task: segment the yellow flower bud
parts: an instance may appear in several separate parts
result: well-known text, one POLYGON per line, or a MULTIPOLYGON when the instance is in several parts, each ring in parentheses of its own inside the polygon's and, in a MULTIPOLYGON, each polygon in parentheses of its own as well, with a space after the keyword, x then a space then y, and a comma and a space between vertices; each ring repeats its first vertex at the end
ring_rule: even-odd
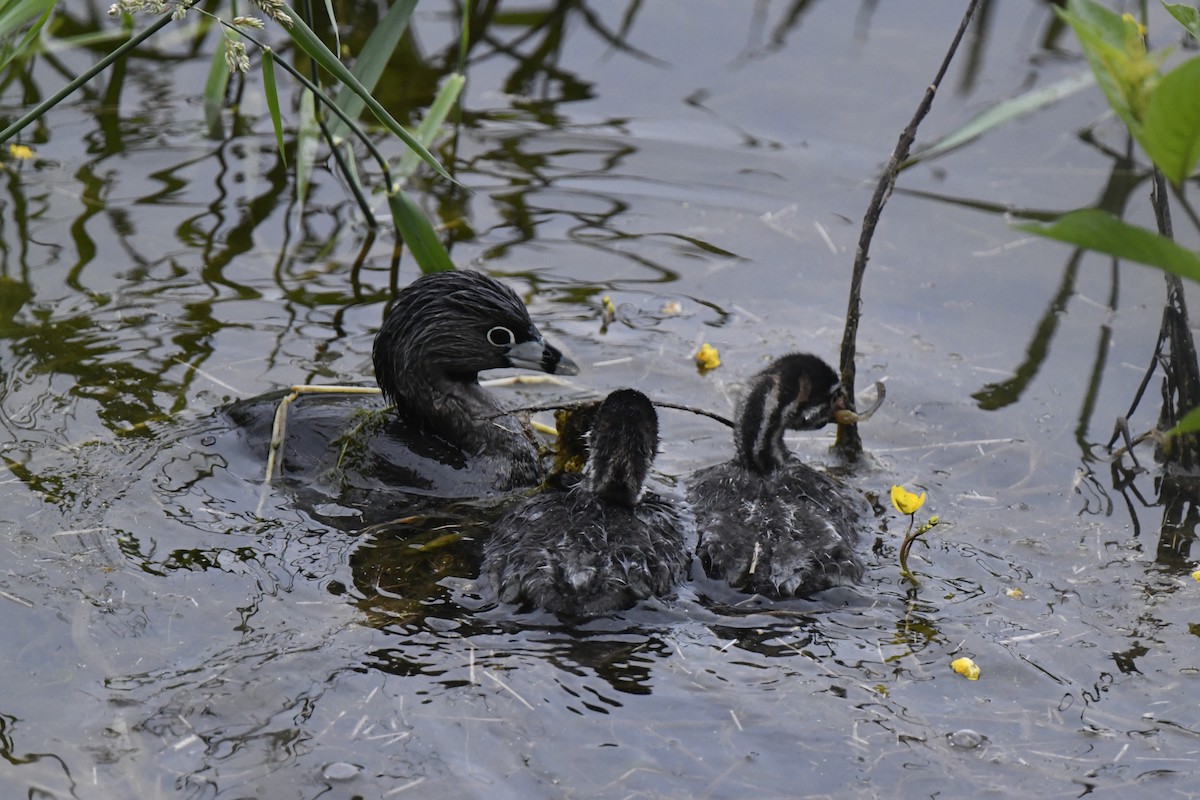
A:
POLYGON ((978 680, 981 673, 979 666, 971 659, 967 657, 961 657, 951 662, 951 666, 954 671, 970 680, 978 680))
POLYGON ((1147 30, 1145 26, 1139 23, 1135 17, 1130 13, 1123 13, 1122 18, 1123 22, 1128 26, 1132 26, 1133 29, 1137 31, 1138 35, 1145 36, 1147 30))
POLYGON ((696 354, 695 359, 699 369, 704 372, 717 368, 721 363, 717 349, 708 343, 704 343, 696 354))

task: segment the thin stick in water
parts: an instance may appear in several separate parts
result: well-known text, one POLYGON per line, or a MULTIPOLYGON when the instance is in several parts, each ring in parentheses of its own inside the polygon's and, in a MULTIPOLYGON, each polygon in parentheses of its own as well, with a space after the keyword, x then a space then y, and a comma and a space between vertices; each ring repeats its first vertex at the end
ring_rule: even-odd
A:
MULTIPOLYGON (((864 218, 852 273, 845 327, 840 354, 841 381, 853 412, 854 383, 856 374, 854 359, 856 349, 856 338, 861 310, 861 291, 872 238, 883 208, 892 192, 899 172, 908 155, 919 125, 930 109, 937 90, 975 12, 979 0, 970 0, 959 27, 934 80, 927 88, 925 94, 912 119, 902 133, 876 186, 875 192, 864 218)), ((857 458, 863 451, 861 439, 855 424, 839 424, 835 448, 845 458, 857 458)))

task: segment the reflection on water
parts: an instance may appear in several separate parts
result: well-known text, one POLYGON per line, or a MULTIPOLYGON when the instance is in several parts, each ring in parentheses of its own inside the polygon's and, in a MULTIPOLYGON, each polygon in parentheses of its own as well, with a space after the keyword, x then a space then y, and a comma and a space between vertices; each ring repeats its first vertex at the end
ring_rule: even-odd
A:
MULTIPOLYGON (((370 344, 394 285, 412 280, 412 267, 384 235, 370 236, 338 181, 321 165, 308 201, 297 205, 252 79, 213 139, 195 102, 216 30, 195 54, 174 40, 129 62, 95 97, 60 106, 34 138, 36 161, 7 164, 0 215, 0 598, 5 624, 0 691, 0 786, 26 797, 765 796, 944 793, 948 776, 963 793, 1175 792, 1193 771, 1196 724, 1184 698, 1193 679, 1195 487, 1104 460, 1109 421, 1126 411, 1159 331, 1160 277, 1014 237, 1000 217, 1007 208, 1062 209, 1096 196, 1108 207, 1144 214, 1145 174, 1103 126, 1076 138, 1103 106, 1085 93, 906 173, 881 227, 867 280, 859 371, 889 381, 889 402, 864 430, 870 459, 845 477, 877 504, 863 585, 781 604, 741 596, 696 577, 673 598, 579 625, 498 605, 476 577, 491 506, 394 505, 373 494, 303 493, 295 483, 262 488, 263 465, 218 409, 297 382, 369 384, 370 344), (895 550, 906 522, 878 503, 893 482, 921 488, 943 523, 911 555, 919 587, 899 576, 895 550), (975 683, 948 669, 963 654, 983 668, 975 683)), ((412 188, 443 228, 457 261, 503 277, 586 371, 569 386, 502 389, 510 406, 598 396, 622 384, 728 415, 741 380, 789 349, 834 353, 856 225, 872 175, 931 75, 960 3, 700 3, 687 16, 662 4, 565 2, 473 4, 463 128, 441 151, 463 186, 420 178, 412 188), (700 377, 689 356, 705 340, 721 349, 723 367, 700 377), (618 312, 605 324, 604 295, 618 312)), ((1081 70, 1050 6, 987 3, 955 75, 927 123, 931 139, 1001 99, 1081 70)), ((422 4, 382 93, 398 118, 412 122, 456 60, 455 4, 422 4)), ((708 420, 664 412, 660 475, 668 484, 728 456, 728 433, 708 420)), ((94 57, 69 49, 32 60, 2 98, 8 118, 94 57)), ((380 9, 348 5, 342 41, 355 53, 380 9)), ((60 9, 59 36, 94 27, 103 15, 87 6, 60 9)), ((804 435, 789 442, 804 458, 823 463, 829 439, 804 435)))

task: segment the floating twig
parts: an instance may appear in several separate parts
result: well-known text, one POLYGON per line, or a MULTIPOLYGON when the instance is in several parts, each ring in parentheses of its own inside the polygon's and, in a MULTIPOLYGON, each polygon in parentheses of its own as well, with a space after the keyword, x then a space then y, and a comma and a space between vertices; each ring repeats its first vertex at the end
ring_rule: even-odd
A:
POLYGON ((282 471, 281 448, 286 439, 287 417, 292 403, 303 396, 315 394, 378 395, 382 393, 378 387, 366 387, 335 385, 304 385, 290 385, 289 393, 282 398, 277 406, 273 420, 271 438, 269 445, 260 499, 256 513, 260 516, 265 503, 268 489, 274 480, 282 471))
MULTIPOLYGON (((551 412, 577 409, 593 403, 598 403, 599 399, 595 400, 569 403, 552 404, 511 408, 481 417, 481 419, 488 420, 516 413, 528 413, 551 412)), ((652 404, 657 407, 682 411, 710 418, 730 428, 734 427, 734 422, 719 414, 691 406, 663 401, 652 400, 652 404)))
POLYGON ((289 392, 278 404, 273 420, 272 435, 269 448, 264 482, 269 485, 282 469, 281 460, 278 453, 285 440, 287 417, 291 404, 303 396, 315 394, 378 395, 382 393, 378 387, 363 387, 332 385, 292 385, 289 392))

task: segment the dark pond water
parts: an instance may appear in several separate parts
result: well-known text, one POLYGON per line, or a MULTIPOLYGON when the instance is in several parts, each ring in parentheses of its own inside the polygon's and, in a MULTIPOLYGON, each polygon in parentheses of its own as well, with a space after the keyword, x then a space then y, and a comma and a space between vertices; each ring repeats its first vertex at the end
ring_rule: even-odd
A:
MULTIPOLYGON (((471 509, 364 532, 334 504, 309 514, 280 489, 260 493, 261 464, 231 445, 213 409, 296 382, 370 384, 370 344, 392 290, 393 242, 369 235, 339 178, 323 167, 302 206, 280 161, 256 79, 211 133, 199 95, 214 40, 198 48, 167 39, 30 129, 35 161, 7 161, 0 197, 0 609, 0 795, 36 798, 664 797, 1193 795, 1200 738, 1200 585, 1190 578, 1195 519, 1157 506, 1157 474, 1113 473, 1103 447, 1151 361, 1164 295, 1161 275, 1026 237, 1008 227, 1004 208, 1069 209, 1119 195, 1133 220, 1150 221, 1145 169, 1120 160, 1126 143, 1092 88, 905 174, 875 237, 859 338, 859 382, 887 379, 889 401, 863 431, 869 458, 845 478, 879 502, 894 482, 921 489, 943 522, 913 557, 920 588, 901 580, 895 554, 907 521, 881 502, 863 585, 781 605, 716 602, 700 581, 667 602, 578 625, 487 603, 457 538, 480 533, 471 509), (983 668, 975 683, 952 673, 950 661, 966 654, 983 668)), ((497 388, 514 405, 593 396, 622 385, 728 414, 739 383, 772 356, 803 348, 836 360, 853 251, 875 175, 935 71, 965 5, 959 2, 694 2, 502 4, 472 47, 458 149, 442 151, 467 191, 418 181, 414 194, 449 227, 456 263, 499 275, 524 297, 544 330, 585 368, 570 384, 497 388), (704 340, 720 348, 724 365, 702 377, 689 357, 704 340), (602 295, 618 305, 618 322, 602 328, 602 295)), ((920 138, 949 133, 993 103, 1086 69, 1046 2, 984 3, 920 138)), ((455 58, 455 7, 426 1, 381 94, 398 117, 411 121, 455 58)), ((667 482, 728 456, 727 433, 706 419, 666 413, 659 476, 667 482)), ((96 51, 67 48, 39 58, 0 95, 6 120, 93 62, 96 51)), ((60 35, 113 25, 99 3, 70 3, 60 35)), ((347 4, 346 43, 361 43, 381 9, 347 4)), ((829 433, 792 440, 805 459, 828 464, 829 433)), ((1158 410, 1147 400, 1131 427, 1150 428, 1158 410)), ((1158 14, 1150 33, 1162 43, 1175 35, 1158 14)), ((397 282, 415 276, 406 257, 397 282)))

